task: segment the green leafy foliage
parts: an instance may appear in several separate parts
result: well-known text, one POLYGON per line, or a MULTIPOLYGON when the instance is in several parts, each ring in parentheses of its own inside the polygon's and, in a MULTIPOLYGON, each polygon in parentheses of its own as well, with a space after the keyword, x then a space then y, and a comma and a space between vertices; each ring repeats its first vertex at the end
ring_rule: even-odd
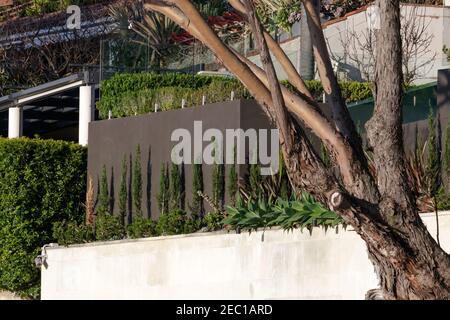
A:
POLYGON ((138 144, 136 151, 133 168, 132 181, 132 194, 133 208, 133 212, 135 216, 142 216, 142 182, 141 159, 141 154, 140 147, 138 144))
POLYGON ((60 1, 52 0, 33 0, 30 5, 30 1, 26 0, 16 0, 15 3, 18 4, 24 4, 24 6, 20 8, 19 15, 24 16, 35 16, 50 13, 67 9, 67 7, 73 4, 81 6, 84 5, 89 5, 99 3, 104 0, 58 0, 60 1))
POLYGON ((83 223, 80 224, 75 221, 65 221, 61 222, 56 222, 53 227, 53 237, 57 240, 57 244, 67 246, 71 244, 78 244, 91 242, 95 240, 95 232, 94 228, 83 223))
POLYGON ((125 230, 122 224, 119 216, 117 216, 106 214, 99 214, 96 219, 95 228, 95 236, 96 240, 102 241, 119 240, 123 239, 125 236, 125 230))
POLYGON ((163 235, 173 235, 186 233, 190 233, 196 231, 196 225, 192 219, 188 217, 184 211, 180 210, 173 210, 160 216, 156 225, 156 230, 158 234, 163 235))
POLYGON ((222 224, 223 218, 224 218, 222 214, 216 211, 212 211, 214 212, 210 212, 204 216, 203 221, 208 231, 215 231, 223 229, 223 222, 222 224))
MULTIPOLYGON (((372 84, 368 82, 343 81, 339 83, 343 98, 346 103, 350 103, 367 99, 372 97, 372 93, 371 88, 372 84)), ((322 101, 324 92, 322 82, 315 80, 306 80, 305 83, 308 89, 311 93, 315 100, 322 101)), ((295 92, 298 91, 287 81, 281 81, 287 88, 295 92)))
POLYGON ((329 227, 335 227, 343 222, 341 218, 333 212, 325 208, 319 203, 315 201, 313 197, 308 194, 303 193, 299 199, 285 200, 279 198, 274 201, 270 199, 259 198, 257 201, 250 201, 246 204, 239 200, 236 207, 227 207, 228 216, 221 222, 225 225, 243 230, 249 230, 276 226, 280 226, 284 229, 303 228, 310 228, 318 226, 329 227))
POLYGON ((256 2, 256 6, 257 12, 261 22, 268 31, 273 32, 277 31, 278 29, 282 29, 287 32, 290 32, 293 24, 300 20, 301 12, 301 2, 292 0, 276 0, 278 1, 270 0, 261 0, 256 2))
POLYGON ((223 77, 214 77, 198 75, 174 74, 135 73, 133 74, 117 74, 111 78, 103 82, 101 89, 102 94, 100 100, 97 104, 101 117, 106 118, 110 109, 114 117, 120 117, 138 114, 148 113, 154 111, 154 106, 157 102, 161 110, 167 110, 181 108, 181 102, 183 98, 186 102, 186 106, 193 106, 200 105, 204 94, 208 96, 208 102, 212 103, 229 100, 231 91, 235 91, 235 98, 249 98, 250 96, 245 88, 236 80, 223 77))
MULTIPOLYGON (((220 102, 229 100, 231 91, 234 91, 236 99, 248 99, 253 98, 238 80, 225 77, 215 77, 199 75, 177 74, 131 73, 120 73, 102 83, 100 101, 96 104, 102 118, 107 118, 110 109, 114 117, 122 117, 153 112, 155 103, 159 105, 160 110, 168 110, 181 108, 181 100, 185 99, 187 107, 201 105, 203 95, 207 96, 208 103, 220 102)), ((348 103, 366 99, 372 97, 371 85, 367 83, 353 82, 340 82, 344 100, 348 103)), ((305 83, 315 99, 322 101, 323 89, 321 81, 310 80, 305 83)), ((296 90, 286 81, 282 81, 291 90, 296 90)))
POLYGON ((53 226, 56 222, 67 221, 83 222, 84 210, 82 204, 85 200, 86 184, 86 149, 73 143, 50 140, 26 139, 0 139, 0 289, 11 291, 28 297, 39 298, 40 274, 39 269, 35 267, 34 260, 41 252, 41 246, 55 241, 53 234, 53 226))
POLYGON ((127 233, 129 237, 134 239, 139 238, 143 238, 148 237, 157 236, 158 234, 156 230, 156 222, 151 219, 149 219, 142 217, 139 216, 134 218, 132 223, 127 226, 127 233))

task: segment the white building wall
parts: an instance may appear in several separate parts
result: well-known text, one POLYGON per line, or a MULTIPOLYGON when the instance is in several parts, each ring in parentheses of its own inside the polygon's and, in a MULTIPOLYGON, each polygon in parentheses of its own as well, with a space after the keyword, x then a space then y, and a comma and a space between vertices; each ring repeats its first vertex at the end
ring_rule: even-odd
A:
MULTIPOLYGON (((422 66, 419 70, 419 79, 414 83, 419 84, 431 82, 437 80, 437 70, 450 65, 443 51, 444 44, 449 47, 450 36, 448 30, 450 22, 449 8, 438 6, 424 6, 402 5, 401 10, 404 21, 409 21, 413 20, 413 24, 426 26, 425 38, 431 38, 430 44, 427 48, 428 53, 410 59, 410 68, 414 64, 422 66)), ((342 63, 341 70, 346 70, 350 79, 358 80, 358 72, 354 69, 359 69, 359 65, 351 57, 357 55, 360 61, 368 61, 368 55, 359 47, 367 43, 368 27, 366 10, 350 15, 338 22, 327 25, 324 29, 324 35, 329 44, 331 56, 342 63)))
MULTIPOLYGON (((356 13, 349 14, 344 18, 326 23, 324 27, 324 34, 329 46, 330 54, 333 60, 340 62, 339 73, 339 78, 344 79, 362 81, 366 80, 364 73, 360 73, 360 69, 369 70, 367 67, 362 67, 352 60, 350 56, 359 56, 358 60, 370 65, 369 56, 358 48, 361 44, 365 44, 368 32, 367 14, 365 10, 361 10, 356 13)), ((426 34, 432 38, 426 55, 410 61, 419 65, 425 64, 420 72, 420 78, 414 83, 419 84, 428 83, 437 80, 437 70, 450 66, 446 56, 443 52, 444 45, 450 49, 450 8, 442 6, 424 6, 402 5, 401 9, 403 16, 407 17, 412 10, 415 10, 415 22, 422 21, 427 27, 426 34)), ((298 69, 300 38, 296 37, 291 40, 285 41, 281 45, 290 58, 294 65, 298 69)), ((287 79, 286 75, 279 64, 275 60, 275 66, 278 74, 281 79, 287 79)), ((260 60, 258 56, 251 56, 250 60, 260 65, 260 60)))

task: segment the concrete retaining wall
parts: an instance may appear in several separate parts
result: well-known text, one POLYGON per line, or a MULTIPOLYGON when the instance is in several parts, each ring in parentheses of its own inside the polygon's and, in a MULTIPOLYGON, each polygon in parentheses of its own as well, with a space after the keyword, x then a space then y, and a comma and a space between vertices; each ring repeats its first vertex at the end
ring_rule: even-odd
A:
MULTIPOLYGON (((311 236, 307 230, 288 232, 278 229, 260 232, 236 234, 228 233, 210 233, 80 245, 67 248, 60 247, 47 249, 47 269, 42 268, 42 299, 363 299, 366 291, 377 286, 377 280, 366 252, 365 244, 354 231, 330 230, 315 229, 311 236)), ((441 213, 440 217, 441 245, 450 252, 450 213, 441 213)), ((436 227, 434 214, 427 214, 422 217, 434 236, 436 227)))

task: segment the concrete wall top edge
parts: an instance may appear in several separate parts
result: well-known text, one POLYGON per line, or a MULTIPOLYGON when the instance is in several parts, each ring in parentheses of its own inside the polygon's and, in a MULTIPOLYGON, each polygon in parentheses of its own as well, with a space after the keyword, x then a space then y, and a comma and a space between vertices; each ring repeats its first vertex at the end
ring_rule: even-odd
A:
MULTIPOLYGON (((58 250, 72 248, 90 247, 114 245, 119 245, 129 243, 145 242, 154 241, 169 240, 191 238, 195 238, 217 236, 245 235, 254 234, 262 236, 265 233, 272 231, 279 231, 283 229, 277 226, 265 230, 261 228, 250 232, 245 231, 238 234, 233 230, 228 231, 224 230, 212 232, 199 232, 187 234, 152 237, 136 239, 129 239, 109 241, 101 241, 89 243, 64 246, 49 247, 45 250, 58 250)), ((312 232, 313 234, 318 232, 325 236, 336 233, 334 228, 329 228, 325 231, 322 227, 315 227, 312 232)), ((421 213, 420 215, 423 219, 434 218, 436 213, 421 213)), ((338 231, 354 232, 354 229, 349 226, 347 226, 345 230, 340 225, 338 231)), ((439 212, 439 217, 446 217, 450 216, 450 211, 439 212)), ((302 230, 298 228, 294 230, 294 232, 298 232, 309 235, 309 231, 305 229, 302 230)), ((285 231, 288 233, 293 231, 285 231)))

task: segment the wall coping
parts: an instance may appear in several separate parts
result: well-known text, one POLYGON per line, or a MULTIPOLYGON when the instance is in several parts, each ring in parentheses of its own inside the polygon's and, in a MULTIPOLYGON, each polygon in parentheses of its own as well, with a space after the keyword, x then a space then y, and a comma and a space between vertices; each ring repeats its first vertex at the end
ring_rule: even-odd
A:
MULTIPOLYGON (((152 241, 171 240, 178 239, 213 236, 228 235, 244 235, 252 233, 263 234, 266 232, 284 230, 279 226, 265 229, 260 228, 251 232, 245 231, 238 233, 234 230, 222 230, 211 232, 201 232, 201 231, 189 234, 172 235, 142 238, 136 239, 127 239, 107 241, 99 241, 81 244, 75 244, 67 246, 59 245, 51 247, 46 247, 46 250, 58 250, 74 248, 92 247, 112 245, 117 245, 152 241)), ((349 226, 344 229, 341 224, 338 227, 338 231, 351 232, 355 232, 354 229, 349 226)), ((435 212, 431 213, 422 213, 419 215, 423 218, 428 218, 435 217, 435 212)), ((439 211, 439 217, 450 216, 450 211, 439 211)), ((324 231, 324 227, 314 227, 313 230, 317 230, 324 231)), ((302 233, 306 233, 304 228, 296 228, 302 233)), ((336 228, 328 228, 331 232, 335 232, 336 228)))

